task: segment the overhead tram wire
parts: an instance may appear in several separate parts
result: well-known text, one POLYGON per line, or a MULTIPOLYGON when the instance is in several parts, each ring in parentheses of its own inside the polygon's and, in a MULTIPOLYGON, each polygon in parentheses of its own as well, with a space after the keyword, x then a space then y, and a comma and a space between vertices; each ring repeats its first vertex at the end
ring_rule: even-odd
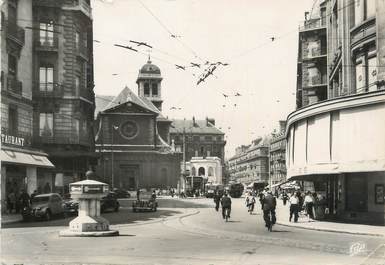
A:
POLYGON ((170 35, 168 36, 178 41, 185 49, 189 50, 189 52, 193 54, 195 58, 197 58, 204 62, 204 59, 203 59, 189 46, 187 44, 180 40, 180 37, 178 37, 153 13, 141 0, 137 0, 143 7, 143 8, 147 10, 150 14, 161 26, 161 27, 170 35))

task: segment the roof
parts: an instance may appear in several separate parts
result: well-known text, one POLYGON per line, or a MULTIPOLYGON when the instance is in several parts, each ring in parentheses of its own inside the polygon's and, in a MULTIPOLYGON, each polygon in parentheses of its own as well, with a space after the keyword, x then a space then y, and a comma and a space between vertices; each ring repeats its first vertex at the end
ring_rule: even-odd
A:
POLYGON ((159 67, 153 64, 152 63, 149 59, 146 64, 142 66, 142 67, 139 72, 142 73, 155 74, 159 74, 160 76, 161 72, 159 67))
POLYGON ((106 95, 95 95, 95 117, 96 117, 98 113, 102 111, 114 98, 114 96, 106 95))
POLYGON ((159 110, 150 100, 144 97, 138 96, 130 89, 126 86, 114 99, 110 96, 102 96, 101 97, 100 100, 95 102, 97 111, 97 113, 95 109, 96 116, 100 112, 116 107, 124 103, 131 102, 157 114, 157 121, 169 121, 159 110), (108 98, 110 102, 106 102, 108 98), (101 100, 102 97, 105 99, 101 100))
POLYGON ((204 120, 195 120, 195 124, 194 125, 193 120, 172 120, 172 123, 170 129, 170 133, 181 133, 183 132, 183 128, 185 128, 185 132, 188 134, 217 134, 224 135, 224 133, 217 128, 210 121, 204 120))

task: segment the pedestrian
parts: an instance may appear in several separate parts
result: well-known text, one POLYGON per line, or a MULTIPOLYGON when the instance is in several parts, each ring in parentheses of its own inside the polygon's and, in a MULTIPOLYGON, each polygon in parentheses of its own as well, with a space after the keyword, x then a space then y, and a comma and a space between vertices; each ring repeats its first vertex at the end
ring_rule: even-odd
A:
POLYGON ((249 205, 250 195, 247 193, 246 192, 245 204, 248 209, 249 205))
POLYGON ((219 210, 219 206, 221 199, 221 197, 217 189, 214 194, 214 197, 213 200, 214 198, 215 208, 217 212, 219 210))
POLYGON ((276 198, 275 198, 270 190, 266 189, 266 195, 264 195, 263 202, 263 217, 265 222, 265 226, 267 227, 269 231, 272 231, 272 227, 276 222, 276 211, 275 213, 276 207, 276 198))
POLYGON ((32 201, 35 196, 39 194, 38 193, 37 190, 34 190, 30 197, 31 201, 31 203, 32 205, 32 201))
POLYGON ((11 190, 7 197, 8 205, 8 209, 10 214, 12 214, 13 210, 17 211, 16 210, 16 195, 14 191, 12 190, 11 190))
POLYGON ((44 193, 50 193, 51 191, 51 187, 49 183, 50 182, 46 182, 46 183, 44 187, 44 193))
POLYGON ((136 193, 137 201, 140 201, 140 189, 138 188, 136 193))
POLYGON ((285 206, 288 199, 288 196, 286 192, 284 190, 282 195, 283 205, 285 206))
POLYGON ((21 208, 22 209, 24 209, 24 207, 29 207, 31 198, 30 197, 28 193, 27 193, 25 189, 23 189, 20 195, 19 200, 21 208))
POLYGON ((294 214, 294 222, 298 222, 298 218, 299 202, 298 193, 294 192, 293 192, 289 200, 290 206, 290 214, 289 221, 291 222, 293 216, 294 214))
POLYGON ((226 218, 225 214, 226 216, 226 209, 228 209, 228 216, 230 219, 231 207, 231 199, 227 194, 227 192, 225 192, 221 200, 222 210, 222 216, 224 220, 226 218))
POLYGON ((256 201, 255 197, 253 196, 252 195, 249 201, 248 207, 248 211, 251 215, 253 212, 256 201))
POLYGON ((314 203, 314 199, 310 191, 307 191, 304 199, 305 207, 306 214, 308 219, 308 222, 310 222, 310 219, 314 219, 313 210, 314 203))

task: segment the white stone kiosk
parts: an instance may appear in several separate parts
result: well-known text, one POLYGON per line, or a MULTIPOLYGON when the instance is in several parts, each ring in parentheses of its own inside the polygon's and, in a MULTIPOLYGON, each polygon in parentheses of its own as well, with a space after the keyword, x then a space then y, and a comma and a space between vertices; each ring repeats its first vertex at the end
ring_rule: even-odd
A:
POLYGON ((115 230, 109 230, 109 221, 100 216, 100 199, 107 194, 109 189, 108 185, 104 183, 92 180, 84 180, 69 184, 70 193, 72 198, 79 201, 78 217, 73 220, 69 223, 69 229, 60 232, 60 236, 112 236, 119 235, 119 232, 115 230))

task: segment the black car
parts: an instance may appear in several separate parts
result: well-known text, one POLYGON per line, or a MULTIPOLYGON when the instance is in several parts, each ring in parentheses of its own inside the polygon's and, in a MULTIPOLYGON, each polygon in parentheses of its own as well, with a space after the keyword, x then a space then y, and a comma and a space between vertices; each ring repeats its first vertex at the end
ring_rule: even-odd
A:
POLYGON ((114 193, 116 194, 117 198, 130 198, 131 196, 131 195, 127 190, 121 189, 116 189, 118 188, 114 189, 114 193))
POLYGON ((68 200, 63 201, 63 205, 64 213, 67 215, 74 215, 78 213, 79 203, 77 200, 70 199, 68 200))
POLYGON ((102 213, 108 211, 113 211, 117 212, 119 209, 120 205, 117 199, 117 196, 115 192, 109 192, 106 196, 101 199, 100 205, 101 211, 102 213))

